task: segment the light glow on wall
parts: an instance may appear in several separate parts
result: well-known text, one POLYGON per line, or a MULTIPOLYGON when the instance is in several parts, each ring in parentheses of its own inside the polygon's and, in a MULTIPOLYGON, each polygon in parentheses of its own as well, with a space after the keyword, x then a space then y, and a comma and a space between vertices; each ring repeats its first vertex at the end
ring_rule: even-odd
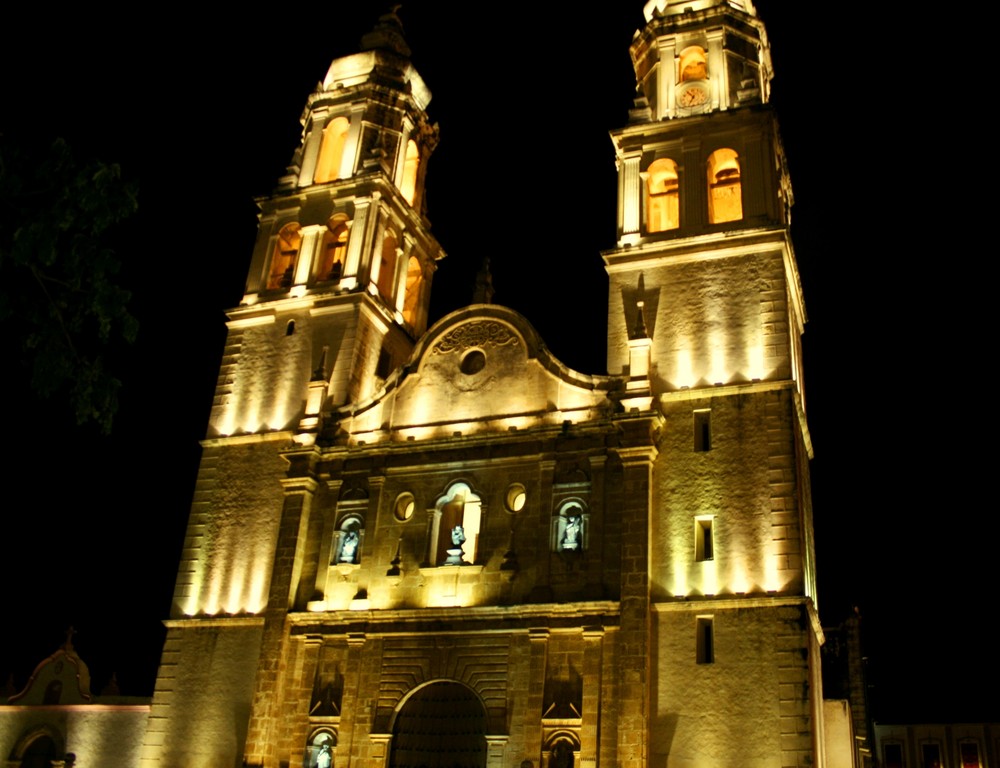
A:
POLYGON ((732 564, 729 580, 729 584, 732 592, 740 594, 744 594, 751 591, 751 584, 748 577, 745 562, 741 558, 732 564))
POLYGON ((726 338, 723 330, 719 329, 710 334, 709 345, 709 370, 706 377, 710 383, 728 383, 732 373, 729 369, 726 352, 726 338))
POLYGON ((694 372, 690 348, 690 344, 686 338, 679 339, 680 347, 677 352, 676 364, 675 385, 680 388, 685 387, 691 387, 695 385, 697 381, 694 372))
POLYGON ((716 560, 708 560, 697 564, 701 567, 700 582, 700 592, 705 595, 715 595, 719 594, 719 568, 716 560))

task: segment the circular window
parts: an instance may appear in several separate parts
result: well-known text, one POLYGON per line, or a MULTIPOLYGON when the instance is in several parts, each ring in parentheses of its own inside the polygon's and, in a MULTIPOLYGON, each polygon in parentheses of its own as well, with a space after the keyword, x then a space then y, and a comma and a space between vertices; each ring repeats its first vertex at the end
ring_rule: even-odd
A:
POLYGON ((522 510, 526 502, 526 491, 524 486, 519 483, 515 483, 508 487, 505 499, 505 504, 508 511, 512 513, 516 513, 522 510))
POLYGON ((473 349, 464 355, 460 364, 460 369, 463 374, 468 375, 473 375, 482 371, 485 366, 486 360, 485 354, 481 350, 473 349))
POLYGON ((412 517, 415 507, 415 503, 414 496, 410 493, 402 493, 397 497, 394 508, 394 515, 397 520, 404 523, 412 517))

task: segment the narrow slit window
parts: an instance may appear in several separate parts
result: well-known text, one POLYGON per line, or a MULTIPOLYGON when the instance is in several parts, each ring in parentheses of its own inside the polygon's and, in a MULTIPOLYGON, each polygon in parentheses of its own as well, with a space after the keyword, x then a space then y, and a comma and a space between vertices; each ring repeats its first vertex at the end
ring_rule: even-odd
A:
POLYGON ((714 559, 714 518, 708 517, 700 517, 695 519, 695 548, 697 561, 708 561, 714 559))
POLYGON ((712 446, 711 423, 711 410, 699 410, 694 412, 693 420, 694 434, 694 450, 697 452, 706 452, 710 450, 712 446))
POLYGON ((697 644, 696 652, 698 664, 710 664, 714 663, 714 630, 712 617, 697 617, 696 622, 697 644))

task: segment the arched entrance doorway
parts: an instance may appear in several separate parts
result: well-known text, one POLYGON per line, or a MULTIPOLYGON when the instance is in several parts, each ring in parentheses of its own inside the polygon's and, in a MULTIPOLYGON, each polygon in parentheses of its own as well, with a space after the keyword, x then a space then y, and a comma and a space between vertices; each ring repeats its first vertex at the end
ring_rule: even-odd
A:
POLYGON ((485 737, 487 726, 487 714, 478 696, 464 684, 448 681, 440 681, 428 685, 415 692, 405 703, 395 719, 389 768, 486 768, 487 746, 485 737))

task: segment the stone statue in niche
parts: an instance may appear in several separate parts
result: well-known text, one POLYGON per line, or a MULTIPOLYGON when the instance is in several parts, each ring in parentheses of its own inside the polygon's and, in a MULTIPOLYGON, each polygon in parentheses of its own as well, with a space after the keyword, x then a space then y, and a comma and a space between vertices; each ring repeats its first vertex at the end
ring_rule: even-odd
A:
POLYGON ((580 547, 580 540, 582 525, 582 518, 579 516, 571 516, 567 518, 562 540, 560 546, 561 550, 577 551, 580 547))
POLYGON ((348 530, 344 536, 339 561, 342 563, 355 563, 359 541, 359 536, 356 530, 348 530))
POLYGON ((451 536, 453 547, 446 550, 448 555, 445 565, 459 565, 463 564, 463 545, 466 540, 463 526, 457 525, 451 530, 451 536))
POLYGON ((316 768, 329 768, 332 764, 332 755, 330 747, 328 744, 324 744, 321 748, 319 753, 317 756, 315 764, 316 768))

